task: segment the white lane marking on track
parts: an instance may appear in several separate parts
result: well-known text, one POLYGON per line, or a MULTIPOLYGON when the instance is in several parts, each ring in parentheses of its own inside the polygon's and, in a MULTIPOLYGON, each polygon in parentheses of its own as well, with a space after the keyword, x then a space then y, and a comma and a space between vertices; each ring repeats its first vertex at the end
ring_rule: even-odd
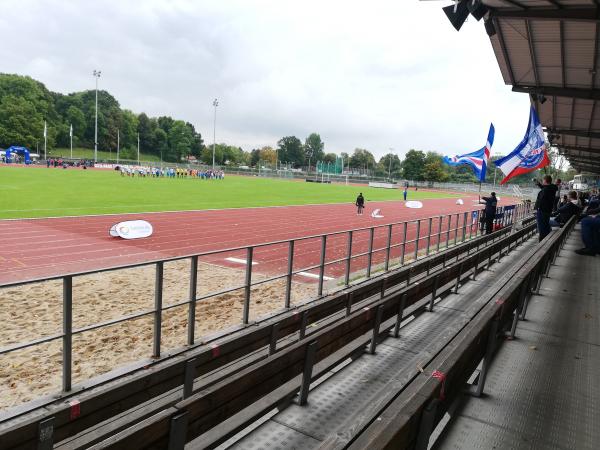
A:
MULTIPOLYGON (((306 272, 299 272, 296 274, 301 275, 307 277, 318 279, 319 279, 319 275, 317 274, 310 273, 306 272)), ((333 278, 332 277, 324 276, 323 279, 326 280, 333 280, 333 278)))
MULTIPOLYGON (((228 257, 224 259, 231 262, 233 262, 243 264, 247 264, 247 260, 233 257, 228 257)), ((257 265, 258 263, 254 261, 252 261, 252 265, 257 265)))

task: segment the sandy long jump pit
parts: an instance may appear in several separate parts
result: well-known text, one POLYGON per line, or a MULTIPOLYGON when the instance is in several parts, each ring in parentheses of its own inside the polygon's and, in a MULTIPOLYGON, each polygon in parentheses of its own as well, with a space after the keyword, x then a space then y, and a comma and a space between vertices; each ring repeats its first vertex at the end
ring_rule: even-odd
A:
MULTIPOLYGON (((136 268, 99 273, 73 278, 73 328, 80 328, 154 308, 155 265, 136 268)), ((94 377, 130 363, 150 358, 152 353, 153 317, 150 315, 73 336, 73 384, 84 383, 94 377)), ((62 333, 62 280, 54 280, 35 284, 0 289, 0 341, 6 346, 62 333)), ((58 394, 61 388, 62 339, 0 355, 0 409, 10 408, 48 394, 58 394)), ((244 290, 238 290, 200 301, 196 308, 196 341, 200 341, 201 337, 241 323, 243 307, 244 290)), ((200 262, 198 269, 198 297, 243 283, 244 271, 200 262)), ((184 301, 189 297, 189 258, 164 264, 163 306, 184 301)), ((252 287, 250 321, 284 307, 285 279, 280 279, 252 287)), ((163 353, 185 346, 187 337, 188 305, 183 305, 163 312, 161 348, 163 353)), ((292 282, 292 304, 298 304, 316 296, 315 284, 292 282)), ((264 279, 264 275, 254 274, 254 280, 264 279)))

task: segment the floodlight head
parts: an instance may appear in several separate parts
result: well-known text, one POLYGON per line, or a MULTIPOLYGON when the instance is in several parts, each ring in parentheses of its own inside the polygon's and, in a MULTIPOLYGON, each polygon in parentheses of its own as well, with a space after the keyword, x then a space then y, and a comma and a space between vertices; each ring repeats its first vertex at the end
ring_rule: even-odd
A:
POLYGON ((447 6, 442 8, 447 16, 451 23, 458 32, 469 15, 468 0, 461 0, 453 5, 447 6))
POLYGON ((215 98, 213 102, 213 106, 217 107, 218 105, 218 100, 215 98))
POLYGON ((488 7, 483 4, 481 0, 473 0, 467 2, 468 9, 472 16, 479 22, 489 10, 488 7))
POLYGON ((484 20, 484 25, 486 32, 490 38, 496 34, 496 30, 494 25, 492 21, 488 19, 489 20, 484 20))

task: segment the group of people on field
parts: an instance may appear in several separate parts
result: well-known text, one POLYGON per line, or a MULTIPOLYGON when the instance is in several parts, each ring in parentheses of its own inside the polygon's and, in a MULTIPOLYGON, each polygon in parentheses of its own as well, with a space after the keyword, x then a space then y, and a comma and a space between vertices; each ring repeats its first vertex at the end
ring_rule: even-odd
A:
POLYGON ((90 161, 82 159, 80 160, 68 160, 61 158, 50 158, 46 160, 47 168, 61 168, 65 169, 68 167, 81 167, 85 169, 88 167, 92 167, 93 163, 90 161))
POLYGON ((154 167, 132 166, 123 166, 125 165, 117 167, 123 177, 129 177, 174 178, 187 178, 210 179, 224 180, 226 174, 220 170, 204 170, 181 168, 162 168, 154 167))

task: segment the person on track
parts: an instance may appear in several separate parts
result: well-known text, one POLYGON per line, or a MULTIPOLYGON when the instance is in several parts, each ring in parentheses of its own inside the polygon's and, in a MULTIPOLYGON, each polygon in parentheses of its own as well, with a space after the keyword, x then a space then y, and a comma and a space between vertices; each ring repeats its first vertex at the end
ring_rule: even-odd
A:
POLYGON ((407 199, 408 184, 405 184, 405 186, 403 192, 403 198, 405 202, 407 199))
POLYGON ((362 193, 359 193, 359 195, 356 200, 355 204, 357 207, 357 215, 362 215, 363 213, 364 206, 365 202, 365 200, 362 193))

